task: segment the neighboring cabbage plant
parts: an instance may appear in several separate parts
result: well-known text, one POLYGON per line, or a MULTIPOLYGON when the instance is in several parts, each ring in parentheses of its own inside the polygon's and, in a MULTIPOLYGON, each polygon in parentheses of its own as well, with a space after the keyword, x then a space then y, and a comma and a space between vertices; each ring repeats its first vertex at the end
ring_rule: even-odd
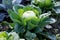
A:
POLYGON ((32 3, 35 5, 41 7, 39 8, 51 9, 54 5, 54 1, 52 0, 32 0, 32 3))
POLYGON ((0 40, 7 40, 8 36, 9 35, 5 32, 0 32, 0 40))
POLYGON ((20 39, 17 33, 15 32, 11 32, 9 33, 5 31, 1 31, 3 32, 0 32, 0 40, 19 40, 20 39))

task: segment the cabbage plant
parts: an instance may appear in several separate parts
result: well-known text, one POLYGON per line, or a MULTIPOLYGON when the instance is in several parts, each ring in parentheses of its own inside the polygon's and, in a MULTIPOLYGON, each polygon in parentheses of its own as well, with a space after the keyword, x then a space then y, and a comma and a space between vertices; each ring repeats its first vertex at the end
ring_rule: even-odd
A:
MULTIPOLYGON (((17 32, 19 34, 20 38, 23 38, 27 40, 34 40, 35 38, 38 38, 40 40, 41 39, 41 40, 46 40, 41 38, 42 37, 41 35, 43 35, 46 36, 46 38, 52 39, 51 40, 55 40, 55 36, 54 35, 52 35, 49 33, 46 32, 46 35, 45 32, 43 32, 44 28, 46 25, 56 22, 55 19, 53 21, 52 18, 49 17, 51 15, 51 12, 44 13, 42 14, 42 12, 40 8, 33 5, 27 5, 27 6, 23 6, 23 5, 15 5, 15 6, 13 6, 13 10, 10 9, 8 11, 10 17, 13 21, 14 22, 15 26, 14 26, 14 30, 13 31, 17 32), (39 34, 39 37, 38 37, 38 34, 39 34), (40 38, 39 38, 40 37, 40 38), (53 37, 53 38, 52 38, 53 37)), ((49 27, 49 26, 48 27, 49 27)))
POLYGON ((3 32, 0 32, 0 40, 19 40, 20 39, 17 33, 15 32, 11 32, 9 33, 5 31, 1 31, 3 32))
POLYGON ((9 35, 5 32, 0 32, 0 40, 7 40, 8 36, 9 35))
POLYGON ((32 3, 35 5, 41 7, 39 8, 50 9, 54 6, 54 0, 32 0, 32 3))

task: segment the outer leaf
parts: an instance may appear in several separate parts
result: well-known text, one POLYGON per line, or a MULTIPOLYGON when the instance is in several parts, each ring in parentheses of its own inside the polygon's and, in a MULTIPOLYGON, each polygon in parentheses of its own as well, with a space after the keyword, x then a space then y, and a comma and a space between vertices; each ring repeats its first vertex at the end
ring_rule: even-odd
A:
POLYGON ((15 32, 20 33, 24 33, 25 31, 24 26, 23 28, 23 24, 22 26, 18 23, 16 23, 14 29, 15 32))
POLYGON ((0 22, 3 21, 3 20, 5 16, 2 12, 0 15, 0 22))
POLYGON ((13 22, 17 23, 22 24, 19 20, 15 19, 13 19, 12 18, 13 22))
POLYGON ((53 18, 47 19, 46 23, 47 22, 51 24, 55 23, 56 21, 56 19, 53 18))
POLYGON ((25 36, 27 40, 34 40, 32 39, 36 38, 36 34, 34 33, 32 33, 28 31, 27 32, 25 36))
POLYGON ((60 6, 56 7, 55 6, 54 11, 57 13, 55 14, 60 14, 60 6))
POLYGON ((59 14, 60 12, 60 1, 59 1, 55 3, 54 12, 55 10, 56 14, 59 14))
POLYGON ((42 27, 36 27, 33 32, 35 33, 39 33, 43 31, 44 28, 42 27))
POLYGON ((19 3, 17 6, 17 4, 13 6, 13 9, 16 14, 18 13, 18 9, 25 7, 23 5, 19 5, 19 3))
POLYGON ((14 5, 19 4, 23 1, 21 0, 12 0, 12 4, 16 4, 14 5))
POLYGON ((46 37, 52 40, 56 40, 56 36, 53 34, 46 32, 41 32, 43 33, 39 33, 46 37))
POLYGON ((12 0, 2 0, 2 4, 6 5, 7 9, 12 8, 13 4, 12 6, 12 0))
POLYGON ((20 19, 18 15, 16 13, 9 9, 8 12, 11 18, 14 19, 20 19))
POLYGON ((43 27, 47 25, 48 24, 50 23, 45 21, 47 21, 48 18, 49 20, 49 15, 51 15, 50 11, 49 13, 45 13, 40 15, 39 18, 40 18, 40 22, 39 23, 40 27, 43 27))
POLYGON ((9 23, 10 28, 13 29, 15 25, 14 23, 9 23))

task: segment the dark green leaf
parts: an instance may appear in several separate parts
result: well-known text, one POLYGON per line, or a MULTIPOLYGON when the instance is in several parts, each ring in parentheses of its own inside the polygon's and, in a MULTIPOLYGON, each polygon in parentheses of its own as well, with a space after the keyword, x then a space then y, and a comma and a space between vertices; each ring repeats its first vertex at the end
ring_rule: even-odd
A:
POLYGON ((15 32, 20 33, 24 33, 25 31, 24 27, 22 26, 18 23, 16 23, 14 29, 15 32))
POLYGON ((27 32, 25 36, 27 40, 34 40, 32 39, 36 38, 36 34, 34 33, 32 33, 28 31, 27 32))

